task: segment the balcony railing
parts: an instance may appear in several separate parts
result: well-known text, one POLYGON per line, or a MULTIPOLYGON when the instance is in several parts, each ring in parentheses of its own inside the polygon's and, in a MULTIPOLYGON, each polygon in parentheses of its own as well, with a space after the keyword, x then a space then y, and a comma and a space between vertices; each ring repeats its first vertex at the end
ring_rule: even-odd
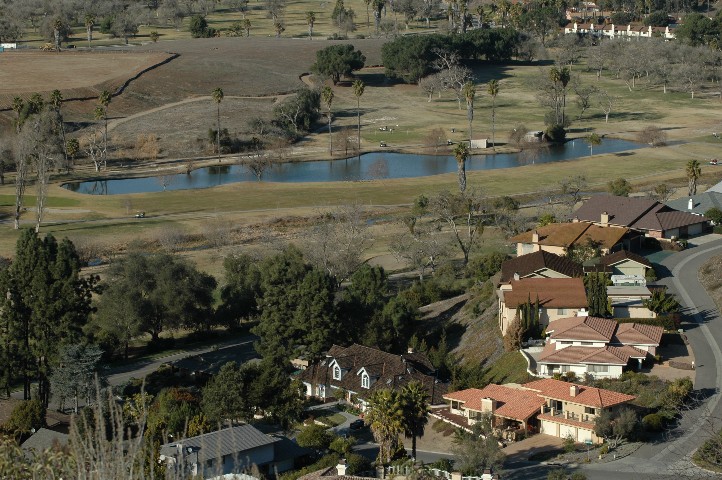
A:
POLYGON ((591 414, 579 414, 574 412, 568 411, 562 411, 546 406, 545 406, 542 413, 550 415, 554 417, 562 418, 584 423, 594 424, 596 415, 591 414))

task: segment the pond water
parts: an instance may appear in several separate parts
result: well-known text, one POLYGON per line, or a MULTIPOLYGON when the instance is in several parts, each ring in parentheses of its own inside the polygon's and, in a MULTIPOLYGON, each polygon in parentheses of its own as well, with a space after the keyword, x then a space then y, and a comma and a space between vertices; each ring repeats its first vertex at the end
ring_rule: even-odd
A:
MULTIPOLYGON (((448 155, 425 155, 385 152, 381 151, 341 160, 314 161, 276 164, 263 173, 262 180, 270 182, 329 182, 422 177, 455 172, 457 168, 455 157, 448 155)), ((66 183, 62 186, 72 191, 87 194, 99 194, 110 195, 139 193, 189 189, 207 188, 230 183, 257 181, 256 177, 245 165, 233 165, 211 166, 195 170, 188 174, 182 173, 153 177, 98 180, 66 183)), ((536 163, 547 163, 573 159, 589 155, 589 145, 580 139, 565 144, 539 149, 535 155, 514 154, 474 155, 467 160, 466 171, 509 168, 536 163)), ((604 139, 600 145, 594 147, 593 154, 612 153, 641 148, 643 144, 617 139, 604 139)))

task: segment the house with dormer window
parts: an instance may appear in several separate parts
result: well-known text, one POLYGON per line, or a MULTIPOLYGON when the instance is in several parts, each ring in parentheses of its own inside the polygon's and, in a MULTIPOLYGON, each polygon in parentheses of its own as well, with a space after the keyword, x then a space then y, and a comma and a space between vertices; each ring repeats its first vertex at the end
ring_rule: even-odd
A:
POLYGON ((436 379, 436 371, 425 354, 411 351, 400 355, 388 353, 375 348, 355 344, 348 347, 332 346, 323 360, 311 365, 300 373, 300 378, 304 385, 307 396, 325 400, 336 399, 341 393, 347 401, 354 401, 360 408, 365 409, 367 397, 376 390, 389 389, 400 389, 412 381, 418 381, 425 387, 432 405, 444 404, 443 395, 448 391, 448 385, 436 379))

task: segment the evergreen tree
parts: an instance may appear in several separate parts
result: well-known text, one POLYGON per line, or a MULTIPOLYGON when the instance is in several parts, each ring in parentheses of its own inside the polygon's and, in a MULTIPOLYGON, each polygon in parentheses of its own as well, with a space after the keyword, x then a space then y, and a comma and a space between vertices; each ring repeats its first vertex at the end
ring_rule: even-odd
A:
POLYGON ((592 273, 586 277, 586 290, 590 316, 603 317, 608 316, 609 306, 608 308, 607 277, 605 273, 592 273))
POLYGON ((221 323, 231 327, 238 326, 243 318, 254 316, 258 311, 257 301, 261 294, 261 275, 257 265, 253 258, 248 255, 242 255, 230 255, 224 259, 225 283, 221 289, 221 304, 217 312, 217 317, 221 323))

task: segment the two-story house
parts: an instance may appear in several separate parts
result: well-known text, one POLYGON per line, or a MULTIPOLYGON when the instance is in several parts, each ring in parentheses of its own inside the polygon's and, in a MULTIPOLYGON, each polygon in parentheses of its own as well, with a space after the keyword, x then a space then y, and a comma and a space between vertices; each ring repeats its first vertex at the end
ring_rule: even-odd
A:
POLYGON ((603 273, 607 273, 612 282, 616 286, 645 286, 647 272, 653 268, 651 262, 640 255, 626 250, 621 250, 611 254, 591 259, 585 262, 583 266, 585 273, 590 273, 594 272, 603 273))
POLYGON ((443 396, 449 408, 433 412, 440 418, 463 428, 470 426, 487 414, 492 415, 492 424, 505 438, 513 438, 506 433, 526 431, 536 432, 562 438, 571 435, 576 442, 592 441, 596 443, 603 441, 594 434, 594 420, 604 410, 613 410, 635 399, 636 397, 607 390, 550 379, 544 379, 523 384, 489 385, 483 389, 470 389, 449 393, 443 396))
POLYGON ((588 306, 585 288, 582 278, 525 278, 517 280, 512 280, 497 291, 499 305, 498 322, 503 335, 515 317, 519 306, 530 301, 535 304, 538 298, 540 311, 539 313, 540 325, 546 327, 555 320, 583 313, 588 306))
POLYGON ((627 368, 637 369, 645 359, 655 355, 661 341, 663 331, 662 327, 633 323, 618 324, 615 320, 588 316, 559 319, 547 328, 548 337, 546 346, 536 360, 538 376, 545 377, 572 372, 581 378, 588 374, 596 378, 618 378, 627 368))
POLYGON ((325 358, 302 371, 299 377, 305 386, 307 396, 325 400, 334 398, 341 392, 348 401, 355 400, 360 408, 365 409, 368 396, 374 391, 384 389, 400 389, 409 383, 415 381, 420 382, 428 392, 430 404, 435 405, 443 403, 443 396, 447 391, 448 385, 438 380, 433 366, 425 354, 411 351, 401 355, 391 354, 375 348, 354 344, 348 347, 333 346, 327 353, 325 358))
POLYGON ((565 257, 543 250, 509 259, 502 263, 500 284, 507 284, 513 280, 518 280, 524 278, 571 278, 583 276, 583 266, 565 257))

